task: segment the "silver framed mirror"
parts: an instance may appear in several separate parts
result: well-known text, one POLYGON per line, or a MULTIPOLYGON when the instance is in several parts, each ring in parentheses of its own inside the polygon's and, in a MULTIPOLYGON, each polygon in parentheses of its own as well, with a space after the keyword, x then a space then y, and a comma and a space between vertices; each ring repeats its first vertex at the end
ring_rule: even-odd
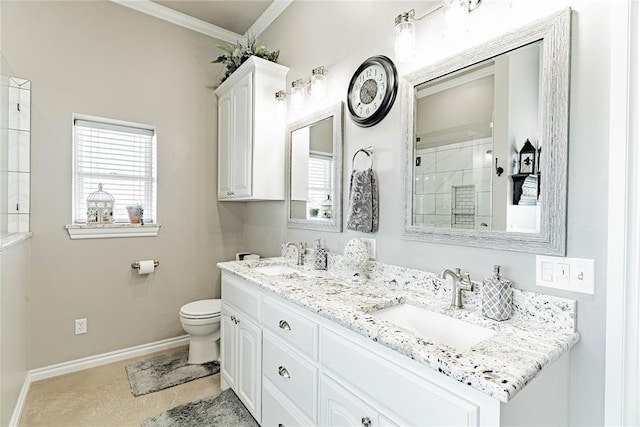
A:
POLYGON ((339 103, 289 124, 287 131, 286 158, 286 203, 287 223, 289 228, 294 228, 338 232, 342 232, 342 180, 343 158, 343 104, 339 103))
POLYGON ((431 242, 554 255, 566 255, 566 223, 571 9, 567 9, 407 75, 401 81, 402 98, 404 238, 431 242))

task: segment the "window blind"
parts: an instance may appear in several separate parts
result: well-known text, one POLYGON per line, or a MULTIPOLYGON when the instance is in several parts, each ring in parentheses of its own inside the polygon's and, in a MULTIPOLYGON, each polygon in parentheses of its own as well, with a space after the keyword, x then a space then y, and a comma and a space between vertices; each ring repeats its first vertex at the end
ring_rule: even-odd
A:
POLYGON ((332 168, 332 160, 330 156, 312 153, 310 153, 308 166, 309 170, 308 175, 309 197, 309 202, 314 202, 319 204, 326 200, 327 196, 331 194, 332 168))
POLYGON ((156 221, 156 154, 155 131, 152 127, 122 124, 106 119, 85 119, 75 118, 74 123, 74 205, 73 209, 74 223, 85 223, 87 218, 87 196, 98 189, 98 185, 103 184, 103 190, 111 194, 115 199, 114 210, 114 221, 128 223, 129 219, 126 207, 130 205, 142 204, 144 211, 144 221, 149 223, 156 221))

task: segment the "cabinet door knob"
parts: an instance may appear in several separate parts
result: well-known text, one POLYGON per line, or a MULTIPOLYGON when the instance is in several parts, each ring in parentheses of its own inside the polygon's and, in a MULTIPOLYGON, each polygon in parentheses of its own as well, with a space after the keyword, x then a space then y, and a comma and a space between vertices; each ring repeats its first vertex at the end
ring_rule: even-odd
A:
POLYGON ((285 320, 280 320, 279 325, 280 328, 284 330, 291 330, 291 328, 287 321, 285 320))
POLYGON ((279 423, 278 426, 279 427, 285 427, 284 424, 279 423))
POLYGON ((232 316, 230 317, 231 321, 235 322, 236 320, 235 316, 232 316))
POLYGON ((370 418, 366 417, 363 417, 361 421, 363 427, 369 427, 371 426, 371 422, 370 418))
POLYGON ((281 366, 278 369, 278 371, 279 375, 285 378, 290 378, 290 375, 288 371, 285 367, 281 366))

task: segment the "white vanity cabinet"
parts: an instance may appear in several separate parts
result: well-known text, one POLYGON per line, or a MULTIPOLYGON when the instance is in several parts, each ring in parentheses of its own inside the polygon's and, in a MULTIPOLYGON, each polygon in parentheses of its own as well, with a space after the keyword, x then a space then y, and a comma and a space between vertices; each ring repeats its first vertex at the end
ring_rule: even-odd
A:
POLYGON ((282 303, 273 298, 264 296, 262 308, 263 346, 263 396, 267 396, 263 402, 263 427, 275 427, 293 425, 318 425, 318 381, 319 377, 318 350, 318 324, 290 305, 282 303))
POLYGON ((555 426, 568 424, 569 370, 569 352, 564 354, 550 366, 546 368, 508 403, 503 403, 485 393, 453 379, 332 321, 302 308, 233 274, 223 271, 222 284, 222 388, 231 387, 263 427, 317 426, 359 426, 368 427, 417 426, 518 426, 522 425, 555 426), (252 326, 242 333, 242 324, 252 326))
POLYGON ((261 417, 261 402, 262 392, 261 388, 262 356, 262 331, 256 320, 259 316, 260 294, 246 288, 252 286, 242 281, 226 278, 222 283, 221 332, 221 385, 222 389, 232 388, 236 394, 255 419, 260 423, 261 417))
POLYGON ((278 120, 275 116, 275 92, 285 88, 288 68, 278 64, 256 57, 251 57, 214 91, 218 97, 218 200, 250 201, 255 200, 284 200, 284 153, 285 143, 284 120, 278 120))
POLYGON ((358 397, 324 374, 321 379, 321 385, 320 396, 321 400, 320 407, 320 425, 325 426, 346 426, 379 427, 397 427, 398 425, 389 420, 378 411, 366 403, 358 397))

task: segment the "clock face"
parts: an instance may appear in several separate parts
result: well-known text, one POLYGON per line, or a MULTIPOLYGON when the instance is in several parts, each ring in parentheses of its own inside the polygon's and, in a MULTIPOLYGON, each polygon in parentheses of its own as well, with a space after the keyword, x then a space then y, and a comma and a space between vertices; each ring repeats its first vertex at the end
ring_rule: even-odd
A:
POLYGON ((350 114, 355 124, 362 127, 374 126, 384 118, 392 106, 397 92, 397 73, 393 62, 385 56, 376 56, 368 59, 356 70, 350 82, 347 97, 347 102, 350 114))
POLYGON ((367 67, 357 75, 355 84, 350 92, 350 100, 355 114, 359 117, 364 118, 372 116, 381 107, 386 91, 387 74, 383 67, 378 64, 374 64, 367 67))

